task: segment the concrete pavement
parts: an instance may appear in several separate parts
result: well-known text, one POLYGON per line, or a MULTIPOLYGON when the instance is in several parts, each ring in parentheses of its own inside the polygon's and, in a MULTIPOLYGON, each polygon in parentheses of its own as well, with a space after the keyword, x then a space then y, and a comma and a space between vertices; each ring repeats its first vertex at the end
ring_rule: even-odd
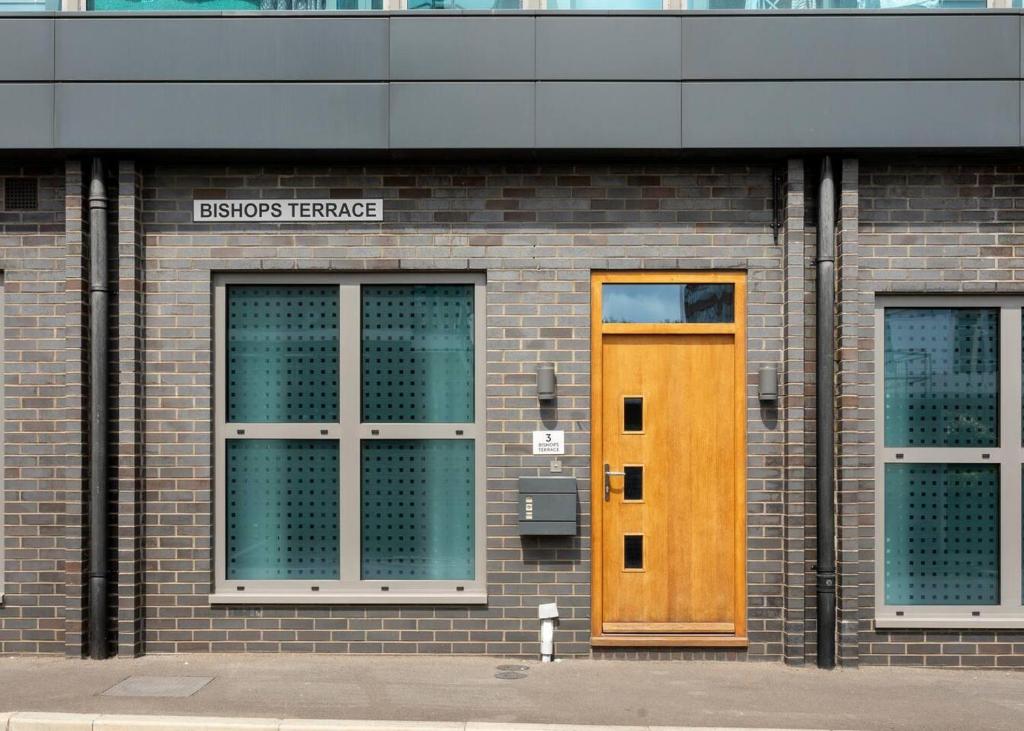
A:
POLYGON ((273 654, 148 656, 135 660, 83 661, 54 658, 0 658, 0 711, 26 711, 283 719, 341 719, 462 723, 479 722, 637 726, 794 728, 798 729, 1024 729, 1024 672, 880 668, 826 672, 772 664, 645 661, 569 660, 555 664, 481 657, 314 656, 273 654), (182 697, 143 697, 102 694, 130 677, 136 689, 151 687, 153 679, 175 680, 172 686, 193 694, 182 697), (524 677, 507 680, 495 676, 504 671, 524 677), (525 666, 525 671, 498 670, 505 665, 525 666))
MULTIPOLYGON (((739 728, 628 726, 591 726, 569 725, 416 722, 357 721, 306 719, 270 719, 218 717, 92 714, 24 713, 0 714, 0 731, 744 731, 739 728)), ((792 731, 784 729, 766 729, 763 731, 792 731)))

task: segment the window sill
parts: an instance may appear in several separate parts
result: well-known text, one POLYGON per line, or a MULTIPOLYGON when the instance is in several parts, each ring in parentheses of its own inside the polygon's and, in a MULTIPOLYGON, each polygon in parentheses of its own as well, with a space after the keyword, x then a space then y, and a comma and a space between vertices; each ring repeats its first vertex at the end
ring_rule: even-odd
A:
POLYGON ((875 617, 875 629, 938 629, 961 630, 990 629, 1024 629, 1024 615, 1016 616, 960 617, 940 617, 936 616, 924 617, 875 617))
POLYGON ((386 592, 355 594, 319 594, 312 596, 308 593, 298 594, 274 593, 216 593, 209 595, 209 605, 393 605, 397 604, 442 605, 480 605, 488 603, 486 591, 470 591, 454 593, 418 593, 390 591, 386 592))

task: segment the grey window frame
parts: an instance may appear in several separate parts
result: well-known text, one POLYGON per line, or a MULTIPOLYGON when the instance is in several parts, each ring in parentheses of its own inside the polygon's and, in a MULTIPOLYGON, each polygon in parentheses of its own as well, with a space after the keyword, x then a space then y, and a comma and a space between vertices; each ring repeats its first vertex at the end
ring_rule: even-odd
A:
POLYGON ((1022 312, 1024 296, 949 295, 892 296, 876 296, 874 317, 875 339, 875 472, 875 625, 879 628, 907 628, 992 629, 1024 627, 1024 606, 1022 602, 1022 520, 1021 473, 1024 463, 1021 424, 1022 353, 1022 312), (927 606, 889 605, 885 603, 885 468, 887 464, 910 464, 915 463, 946 463, 1000 465, 1000 605, 927 606), (1000 312, 999 443, 993 447, 886 447, 884 429, 884 315, 886 309, 907 307, 948 309, 967 308, 997 308, 1000 312))
POLYGON ((433 272, 429 273, 227 273, 214 275, 214 500, 214 584, 210 604, 486 604, 486 281, 482 274, 433 272), (242 581, 226 579, 226 488, 225 479, 226 445, 228 439, 260 439, 283 438, 339 440, 340 444, 340 578, 336 580, 276 580, 242 581), (361 487, 360 482, 362 440, 445 439, 474 440, 475 478, 475 575, 472 580, 365 580, 360 578, 361 487), (339 422, 326 423, 226 423, 226 361, 223 343, 226 333, 226 290, 229 285, 337 285, 340 297, 339 342, 355 344, 339 350, 340 391, 339 422), (455 283, 474 285, 474 422, 463 423, 361 423, 361 285, 451 284, 455 283))

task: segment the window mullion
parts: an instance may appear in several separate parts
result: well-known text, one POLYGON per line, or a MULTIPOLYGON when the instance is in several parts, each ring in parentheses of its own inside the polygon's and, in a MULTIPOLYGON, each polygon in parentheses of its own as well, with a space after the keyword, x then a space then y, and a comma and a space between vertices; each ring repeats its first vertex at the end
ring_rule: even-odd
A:
POLYGON ((340 494, 341 558, 341 578, 345 585, 355 588, 360 580, 361 523, 360 486, 360 449, 359 428, 361 409, 360 322, 360 285, 355 282, 340 285, 340 343, 339 354, 341 446, 340 494))
POLYGON ((1022 458, 1021 407, 1022 369, 1021 354, 1022 320, 1020 303, 1001 307, 1000 381, 1001 385, 1000 410, 1000 443, 1004 457, 1001 468, 1001 486, 1000 507, 1002 512, 1001 521, 1000 549, 1001 601, 1003 607, 1020 607, 1022 594, 1021 517, 1021 464, 1022 458))

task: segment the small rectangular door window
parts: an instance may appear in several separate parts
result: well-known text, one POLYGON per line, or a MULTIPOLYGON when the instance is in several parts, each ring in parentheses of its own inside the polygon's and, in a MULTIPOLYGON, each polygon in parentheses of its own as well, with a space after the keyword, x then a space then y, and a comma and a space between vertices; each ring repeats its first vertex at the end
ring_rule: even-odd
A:
POLYGON ((624 542, 623 549, 624 569, 631 570, 643 570, 643 546, 644 538, 642 534, 623 535, 624 542))
POLYGON ((623 431, 628 432, 642 432, 644 428, 643 421, 643 397, 624 397, 623 420, 623 431))
POLYGON ((626 323, 732 323, 735 318, 735 298, 734 285, 730 283, 606 283, 602 289, 602 322, 619 324, 626 323))
POLYGON ((624 486, 623 499, 626 501, 639 501, 643 500, 643 466, 626 466, 623 468, 624 474, 624 486))

